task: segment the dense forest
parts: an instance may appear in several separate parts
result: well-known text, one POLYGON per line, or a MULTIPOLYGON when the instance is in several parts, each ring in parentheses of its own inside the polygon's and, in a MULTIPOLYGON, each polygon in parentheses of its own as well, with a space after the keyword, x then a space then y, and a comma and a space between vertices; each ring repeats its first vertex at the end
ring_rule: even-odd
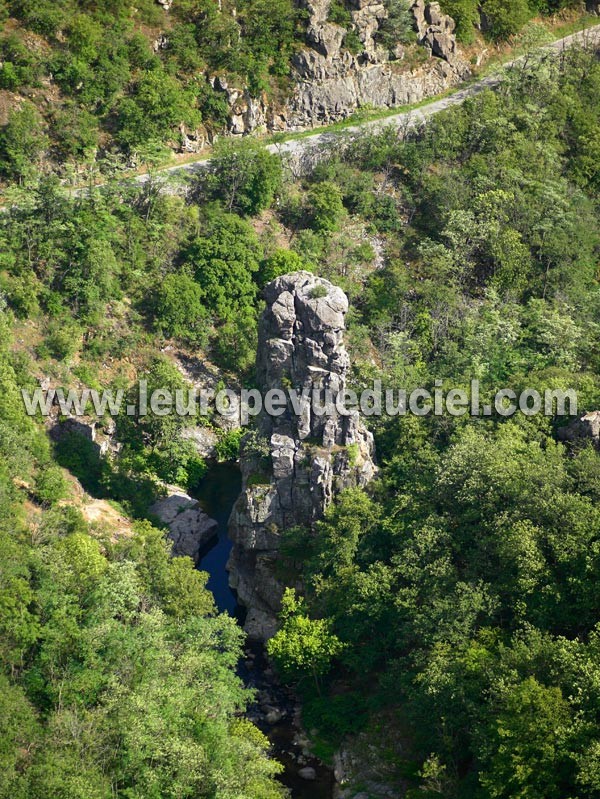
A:
MULTIPOLYGON (((28 98, 0 128, 0 168, 8 185, 0 220, 0 797, 15 799, 269 799, 285 795, 264 735, 243 716, 251 696, 235 673, 244 637, 232 618, 217 612, 204 575, 188 558, 170 558, 164 534, 143 517, 163 482, 192 487, 207 468, 173 416, 116 418, 119 458, 105 459, 84 439, 51 444, 41 421, 26 417, 19 390, 39 384, 132 389, 139 374, 156 387, 185 385, 173 352, 209 359, 223 375, 252 386, 261 287, 277 276, 304 268, 341 286, 350 298, 348 340, 357 390, 376 378, 408 388, 444 384, 465 389, 475 377, 484 396, 502 387, 576 388, 581 412, 600 409, 600 60, 578 49, 559 57, 531 58, 513 68, 498 90, 480 93, 402 141, 394 130, 345 142, 301 181, 255 141, 217 144, 211 171, 191 182, 184 196, 151 179, 142 187, 115 180, 75 196, 67 194, 45 159, 49 151, 60 165, 98 147, 111 154, 170 143, 180 122, 220 124, 223 110, 205 75, 219 69, 265 88, 285 88, 291 52, 304 35, 301 12, 285 0, 252 0, 218 14, 217 3, 182 1, 174 5, 169 49, 153 52, 148 37, 162 26, 163 8, 149 0, 100 2, 2 2, 0 87, 28 98), (84 517, 80 486, 132 521, 126 535, 84 517), (55 93, 42 108, 36 91, 49 85, 55 93)), ((318 753, 327 759, 348 735, 367 734, 385 764, 385 778, 401 796, 497 799, 591 799, 600 793, 600 598, 600 454, 589 442, 559 443, 559 418, 520 415, 511 420, 446 417, 371 419, 380 471, 371 488, 344 493, 312 531, 286 530, 283 566, 304 595, 287 592, 279 631, 268 648, 281 673, 303 696, 304 722, 318 753)), ((558 10, 538 2, 485 0, 490 39, 508 37, 534 15, 558 10)), ((462 1, 445 3, 468 42, 481 7, 462 1)), ((222 458, 236 457, 240 434, 218 432, 222 458)))
MULTIPOLYGON (((372 494, 351 490, 329 511, 314 536, 300 530, 287 531, 286 556, 304 575, 306 599, 287 597, 282 629, 268 646, 283 668, 306 692, 305 712, 309 725, 319 729, 324 750, 344 734, 365 728, 386 741, 388 771, 415 797, 594 797, 599 791, 598 619, 600 455, 589 442, 570 447, 556 442, 559 420, 537 416, 492 422, 465 417, 381 419, 375 429, 382 474, 372 494), (315 644, 323 687, 316 697, 310 663, 304 662, 297 643, 306 638, 315 644), (310 617, 327 621, 327 628, 310 626, 310 617)), ((387 263, 358 286, 350 274, 345 280, 357 308, 352 329, 357 357, 355 383, 367 385, 372 376, 387 378, 390 385, 429 386, 438 378, 466 389, 474 376, 488 392, 503 386, 578 387, 581 413, 600 404, 600 325, 598 191, 600 172, 597 144, 600 67, 594 56, 575 54, 565 62, 517 70, 500 93, 484 95, 431 123, 422 137, 400 144, 391 136, 365 139, 316 171, 309 193, 319 186, 339 196, 338 219, 348 211, 366 218, 386 241, 387 263)), ((302 232, 296 248, 321 266, 327 242, 302 232)))

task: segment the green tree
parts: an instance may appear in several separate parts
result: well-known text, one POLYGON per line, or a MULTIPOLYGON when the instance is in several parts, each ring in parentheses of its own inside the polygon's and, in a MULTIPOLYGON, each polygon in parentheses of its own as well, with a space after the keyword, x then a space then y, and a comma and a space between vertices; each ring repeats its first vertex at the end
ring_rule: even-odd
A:
POLYGON ((308 211, 313 229, 319 231, 335 231, 339 226, 344 213, 341 191, 337 185, 327 180, 312 186, 308 194, 308 211))
POLYGON ((195 99, 192 92, 181 85, 177 79, 161 69, 157 68, 144 74, 135 84, 131 96, 122 99, 117 106, 119 129, 118 137, 120 142, 130 148, 153 139, 162 140, 175 137, 175 130, 182 122, 194 128, 200 121, 199 115, 195 107, 195 99))
POLYGON ((253 278, 259 267, 260 249, 256 235, 249 224, 235 215, 223 213, 219 208, 211 207, 206 211, 202 235, 194 239, 186 253, 187 263, 201 289, 203 302, 216 319, 225 322, 233 322, 235 318, 253 311, 257 290, 253 278))
POLYGON ((503 41, 515 34, 523 27, 532 14, 528 4, 525 0, 484 0, 482 8, 487 24, 487 34, 495 41, 503 41))
POLYGON ((213 168, 204 180, 204 189, 210 198, 221 200, 228 212, 234 211, 244 214, 254 215, 271 206, 276 195, 280 191, 282 180, 282 170, 280 158, 276 155, 269 153, 260 143, 250 139, 240 143, 234 143, 225 139, 217 143, 211 165, 213 168))
POLYGON ((444 0, 442 7, 445 13, 449 14, 453 18, 456 23, 456 34, 459 41, 468 44, 473 43, 475 36, 475 27, 480 23, 480 16, 478 3, 473 0, 444 0))
POLYGON ((48 142, 44 132, 43 122, 36 108, 30 103, 26 102, 20 109, 11 112, 7 123, 0 131, 0 168, 3 176, 23 182, 34 175, 42 154, 47 146, 48 142))
POLYGON ((531 677, 507 692, 502 709, 493 723, 492 739, 488 743, 490 748, 479 780, 493 799, 508 799, 514 797, 527 797, 531 799, 557 799, 564 795, 562 785, 570 767, 565 750, 565 744, 571 728, 571 716, 568 704, 557 687, 544 687, 535 678, 531 677))
POLYGON ((282 624, 281 628, 267 644, 268 655, 275 660, 278 667, 285 676, 292 679, 302 678, 306 674, 310 674, 314 678, 317 689, 320 693, 319 679, 330 670, 334 658, 342 652, 343 644, 331 630, 331 623, 324 619, 311 619, 308 615, 303 601, 297 599, 293 589, 287 588, 284 593, 280 618, 282 624))
POLYGON ((387 16, 380 24, 376 34, 376 40, 392 54, 397 44, 406 44, 414 41, 415 37, 414 24, 408 3, 404 0, 387 0, 386 4, 387 12, 387 16))
POLYGON ((208 314, 202 303, 202 289, 186 272, 175 272, 164 277, 157 289, 154 312, 156 327, 164 334, 201 346, 208 341, 208 314))
POLYGON ((292 250, 278 249, 262 264, 260 271, 260 285, 263 286, 281 276, 287 274, 302 270, 313 271, 302 257, 292 250))

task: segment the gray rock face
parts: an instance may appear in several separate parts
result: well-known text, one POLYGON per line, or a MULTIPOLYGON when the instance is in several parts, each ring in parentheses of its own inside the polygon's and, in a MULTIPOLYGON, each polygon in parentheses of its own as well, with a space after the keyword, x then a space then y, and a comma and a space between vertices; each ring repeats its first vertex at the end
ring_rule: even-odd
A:
POLYGON ((468 66, 462 62, 452 64, 437 58, 432 58, 423 65, 411 71, 402 71, 396 62, 364 65, 361 69, 352 67, 352 56, 345 52, 335 63, 325 63, 317 53, 305 50, 300 52, 295 58, 295 69, 304 78, 296 86, 286 112, 286 125, 291 130, 327 124, 347 118, 356 109, 368 105, 380 108, 392 108, 419 102, 424 99, 436 95, 457 84, 470 74, 468 66))
POLYGON ((199 556, 200 550, 216 535, 218 523, 208 516, 200 507, 198 502, 182 491, 176 488, 170 488, 168 496, 158 501, 151 506, 148 511, 169 527, 169 537, 173 543, 172 552, 173 556, 189 556, 196 562, 199 556))
POLYGON ((294 90, 282 114, 287 128, 293 130, 334 122, 347 117, 357 108, 367 105, 390 108, 413 103, 442 92, 464 79, 470 72, 469 66, 459 54, 454 33, 455 24, 452 18, 442 13, 438 3, 425 4, 425 0, 417 0, 411 8, 419 43, 428 50, 430 57, 424 64, 410 71, 400 62, 387 63, 389 54, 376 45, 375 36, 381 23, 387 16, 386 7, 376 0, 353 0, 352 16, 355 29, 365 50, 357 56, 341 49, 342 37, 338 27, 325 22, 326 15, 321 4, 308 6, 311 15, 308 40, 313 49, 303 49, 294 57, 293 66, 297 80, 294 90))
POLYGON ((442 12, 438 2, 426 4, 424 0, 416 0, 412 8, 420 42, 428 47, 434 55, 452 64, 456 62, 458 58, 457 45, 454 33, 456 25, 453 19, 442 12))
POLYGON ((114 422, 102 425, 96 420, 86 417, 73 417, 61 418, 58 414, 58 408, 48 419, 49 432, 54 441, 59 441, 71 435, 79 436, 88 440, 92 443, 99 457, 117 456, 123 446, 114 439, 115 427, 114 422))
POLYGON ((218 436, 212 428, 198 426, 184 428, 181 433, 181 438, 192 442, 196 451, 200 457, 208 459, 214 459, 217 453, 216 446, 219 440, 218 436))
POLYGON ((373 439, 356 412, 342 414, 334 407, 335 399, 345 390, 349 359, 343 341, 348 302, 344 293, 329 282, 305 271, 280 277, 265 287, 264 295, 267 305, 260 322, 257 364, 258 385, 264 393, 274 389, 296 390, 296 408, 289 397, 281 415, 273 416, 263 413, 258 420, 258 437, 246 437, 241 456, 242 491, 230 518, 230 536, 234 544, 229 564, 231 584, 248 610, 246 629, 251 638, 264 641, 274 633, 283 587, 273 574, 283 531, 294 526, 312 527, 340 490, 355 486, 364 486, 374 477, 373 439), (320 413, 327 391, 331 400, 331 413, 320 413))
POLYGON ((559 440, 569 442, 591 440, 595 447, 600 450, 600 411, 593 411, 569 423, 566 427, 562 428, 558 431, 558 436, 559 440))
POLYGON ((411 69, 402 62, 406 48, 400 44, 393 50, 400 60, 389 62, 389 52, 377 44, 377 32, 389 13, 381 0, 348 0, 351 7, 352 27, 361 43, 362 51, 355 55, 343 47, 346 29, 327 20, 331 0, 304 0, 303 4, 308 13, 306 46, 294 55, 292 62, 293 89, 285 102, 272 103, 265 95, 253 98, 246 87, 231 87, 223 76, 213 76, 209 81, 216 91, 223 92, 230 109, 228 132, 233 135, 244 135, 259 129, 272 131, 299 130, 345 119, 357 109, 364 106, 390 108, 417 102, 444 91, 457 84, 470 74, 470 67, 458 51, 452 18, 442 13, 439 4, 418 0, 411 7, 416 33, 416 42, 425 49, 425 62, 411 69))

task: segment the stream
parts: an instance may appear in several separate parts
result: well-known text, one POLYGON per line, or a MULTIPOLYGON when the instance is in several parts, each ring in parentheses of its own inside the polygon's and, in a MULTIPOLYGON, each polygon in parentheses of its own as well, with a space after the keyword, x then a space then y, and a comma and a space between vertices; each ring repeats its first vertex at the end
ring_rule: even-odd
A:
MULTIPOLYGON (((245 658, 240 662, 238 673, 248 687, 256 691, 256 700, 248 709, 248 718, 267 735, 271 743, 273 756, 283 764, 284 770, 279 779, 290 791, 291 799, 332 799, 334 780, 332 770, 308 753, 299 724, 300 709, 293 691, 280 683, 268 663, 262 645, 247 643, 245 649, 245 658), (317 778, 308 780, 299 776, 298 772, 305 767, 313 769, 317 778)), ((238 603, 235 594, 229 586, 226 565, 232 545, 228 535, 228 520, 234 504, 241 491, 241 477, 238 465, 231 463, 219 463, 211 466, 205 476, 190 494, 198 500, 204 511, 218 522, 217 536, 200 554, 198 568, 209 573, 207 586, 214 596, 218 610, 227 612, 243 624, 244 612, 238 603)))

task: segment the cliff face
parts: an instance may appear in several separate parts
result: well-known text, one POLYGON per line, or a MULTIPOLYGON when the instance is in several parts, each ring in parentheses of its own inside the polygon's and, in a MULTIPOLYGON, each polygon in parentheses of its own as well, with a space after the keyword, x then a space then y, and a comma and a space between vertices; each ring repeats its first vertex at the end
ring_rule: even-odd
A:
POLYGON ((274 633, 283 587, 274 570, 280 548, 282 532, 294 526, 311 527, 338 493, 345 488, 366 485, 375 474, 372 435, 366 430, 357 414, 343 415, 336 410, 330 414, 319 414, 320 406, 328 390, 333 401, 345 389, 349 360, 343 340, 348 302, 344 293, 329 282, 306 272, 298 272, 279 278, 266 286, 264 293, 267 305, 260 323, 257 365, 258 386, 264 394, 272 389, 295 390, 306 398, 298 414, 289 398, 283 414, 274 417, 264 413, 258 418, 257 433, 247 437, 241 456, 242 492, 232 512, 229 531, 234 545, 229 563, 230 582, 247 611, 246 630, 252 639, 265 640, 274 633))
POLYGON ((295 87, 289 102, 281 113, 281 124, 291 130, 331 123, 345 118, 364 105, 380 108, 390 108, 417 102, 444 91, 467 77, 471 70, 458 51, 454 34, 455 22, 441 12, 439 4, 416 0, 410 9, 414 22, 417 43, 421 46, 421 63, 411 68, 405 64, 406 50, 401 44, 396 47, 396 58, 390 62, 388 51, 377 44, 377 33, 381 24, 389 16, 385 6, 378 0, 353 0, 353 25, 364 49, 356 55, 342 49, 344 29, 326 21, 331 0, 308 0, 307 6, 310 16, 307 38, 310 47, 300 51, 294 59, 295 87))
MULTIPOLYGON (((392 53, 379 43, 379 31, 390 13, 382 0, 347 0, 351 22, 350 27, 360 45, 358 52, 351 53, 343 44, 347 29, 328 20, 332 0, 298 0, 308 13, 306 45, 295 54, 292 63, 292 88, 286 99, 275 102, 265 95, 254 96, 244 87, 232 85, 221 74, 210 77, 211 87, 223 95, 230 109, 228 131, 232 135, 244 135, 256 130, 295 131, 344 120, 360 107, 392 108, 417 102, 440 93, 459 83, 470 74, 470 67, 459 52, 454 34, 455 24, 452 18, 442 13, 438 3, 415 0, 409 10, 415 33, 414 44, 407 46, 397 44, 392 53)), ((182 129, 183 148, 193 150, 205 145, 204 135, 190 135, 182 129)))

